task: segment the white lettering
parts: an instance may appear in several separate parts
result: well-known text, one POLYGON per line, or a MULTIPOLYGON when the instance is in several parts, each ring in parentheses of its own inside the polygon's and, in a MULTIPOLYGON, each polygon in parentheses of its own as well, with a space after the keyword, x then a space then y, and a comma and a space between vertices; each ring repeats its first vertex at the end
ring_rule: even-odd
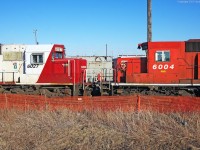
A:
POLYGON ((160 70, 164 69, 165 70, 169 69, 169 68, 173 70, 174 68, 174 64, 170 65, 166 64, 164 65, 160 64, 156 65, 158 64, 154 64, 152 67, 153 70, 159 69, 160 70))

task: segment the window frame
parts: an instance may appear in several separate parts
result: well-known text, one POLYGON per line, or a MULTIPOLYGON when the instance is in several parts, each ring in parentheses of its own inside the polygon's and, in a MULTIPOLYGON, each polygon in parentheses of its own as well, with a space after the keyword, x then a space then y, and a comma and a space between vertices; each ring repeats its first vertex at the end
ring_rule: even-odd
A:
POLYGON ((170 50, 159 50, 155 52, 155 61, 158 62, 170 62, 171 60, 170 50), (168 56, 169 60, 166 60, 166 56, 165 58, 166 54, 165 55, 166 51, 169 55, 169 58, 168 56), (158 53, 161 53, 161 60, 158 59, 158 53))
POLYGON ((31 57, 30 62, 32 64, 44 64, 44 53, 32 53, 30 57, 31 57), (37 56, 36 61, 35 63, 33 57, 33 56, 37 55, 35 56, 37 56), (42 62, 40 62, 40 60, 39 56, 42 56, 42 62))

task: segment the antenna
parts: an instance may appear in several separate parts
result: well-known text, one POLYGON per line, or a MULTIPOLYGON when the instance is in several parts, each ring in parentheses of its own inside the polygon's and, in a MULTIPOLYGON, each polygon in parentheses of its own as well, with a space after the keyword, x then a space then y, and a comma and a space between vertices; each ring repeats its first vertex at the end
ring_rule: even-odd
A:
POLYGON ((106 45, 106 58, 107 56, 107 43, 106 45))
POLYGON ((35 42, 37 46, 39 44, 37 40, 37 29, 34 29, 33 31, 35 39, 35 42))
POLYGON ((107 43, 106 45, 106 61, 107 59, 107 43))

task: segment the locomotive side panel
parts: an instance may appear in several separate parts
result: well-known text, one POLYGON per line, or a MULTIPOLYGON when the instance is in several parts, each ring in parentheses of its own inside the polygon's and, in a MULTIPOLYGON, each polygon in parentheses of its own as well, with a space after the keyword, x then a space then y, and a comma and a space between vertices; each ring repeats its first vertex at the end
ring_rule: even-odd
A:
POLYGON ((185 42, 185 62, 187 65, 186 70, 187 68, 187 80, 188 80, 192 83, 190 84, 195 84, 200 83, 199 73, 200 65, 199 67, 200 62, 198 61, 200 61, 199 57, 200 53, 200 40, 189 40, 185 42))
POLYGON ((50 52, 53 46, 54 45, 2 45, 2 55, 0 55, 0 68, 1 76, 4 83, 9 82, 11 82, 19 84, 35 84, 37 81, 43 69, 50 52))
POLYGON ((25 74, 30 75, 28 74, 33 75, 37 75, 41 74, 42 71, 46 62, 47 62, 47 58, 48 58, 53 46, 54 45, 39 45, 41 46, 34 45, 31 45, 27 46, 27 49, 25 53, 26 62, 25 69, 25 74))
POLYGON ((147 78, 141 78, 140 75, 145 76, 145 74, 147 71, 147 58, 144 56, 130 56, 126 57, 118 57, 117 60, 117 64, 115 65, 117 72, 117 81, 120 83, 134 83, 141 82, 142 84, 143 80, 143 79, 147 80, 145 79, 147 78))
MULTIPOLYGON (((179 59, 182 59, 184 55, 184 42, 149 42, 148 46, 148 59, 149 57, 148 64, 148 68, 149 74, 153 74, 153 80, 149 81, 149 83, 155 83, 159 84, 163 83, 164 84, 172 84, 179 83, 179 81, 180 75, 179 77, 180 68, 179 59)), ((182 71, 186 72, 185 71, 185 66, 182 66, 182 71)))
POLYGON ((25 49, 25 46, 23 45, 1 45, 0 63, 0 81, 2 84, 11 83, 19 82, 19 78, 20 76, 23 72, 23 53, 25 49))
POLYGON ((35 84, 37 81, 46 63, 48 57, 52 49, 53 45, 28 45, 27 44, 26 49, 24 52, 24 71, 23 75, 21 77, 21 83, 24 84, 35 84))
POLYGON ((200 53, 198 53, 198 69, 197 67, 198 71, 198 79, 200 79, 200 53))

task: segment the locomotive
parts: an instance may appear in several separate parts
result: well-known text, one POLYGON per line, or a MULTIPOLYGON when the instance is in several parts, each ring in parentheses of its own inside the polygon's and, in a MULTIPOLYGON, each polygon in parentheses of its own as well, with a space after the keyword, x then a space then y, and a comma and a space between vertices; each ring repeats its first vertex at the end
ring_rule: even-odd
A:
POLYGON ((162 94, 167 95, 194 95, 199 96, 200 88, 200 40, 196 39, 192 39, 187 41, 167 42, 147 42, 139 44, 138 48, 146 51, 146 56, 124 57, 120 57, 114 60, 114 66, 117 71, 116 76, 117 78, 116 83, 111 83, 112 90, 112 94, 117 93, 115 94, 137 93, 154 95, 158 95, 162 94))
POLYGON ((0 45, 0 92, 3 93, 41 94, 49 96, 57 96, 90 95, 94 96, 107 95, 130 95, 134 94, 157 95, 192 95, 199 96, 200 90, 200 40, 196 39, 192 39, 187 41, 149 42, 138 44, 138 48, 145 51, 147 55, 122 55, 116 58, 109 56, 83 56, 65 57, 65 46, 59 44, 43 45, 0 45))
POLYGON ((84 69, 86 69, 86 60, 82 59, 74 58, 65 58, 65 50, 64 45, 56 44, 51 44, 47 45, 0 45, 0 73, 1 77, 0 84, 0 93, 8 93, 33 94, 43 94, 49 96, 57 96, 76 95, 81 92, 80 87, 84 81, 84 69))

